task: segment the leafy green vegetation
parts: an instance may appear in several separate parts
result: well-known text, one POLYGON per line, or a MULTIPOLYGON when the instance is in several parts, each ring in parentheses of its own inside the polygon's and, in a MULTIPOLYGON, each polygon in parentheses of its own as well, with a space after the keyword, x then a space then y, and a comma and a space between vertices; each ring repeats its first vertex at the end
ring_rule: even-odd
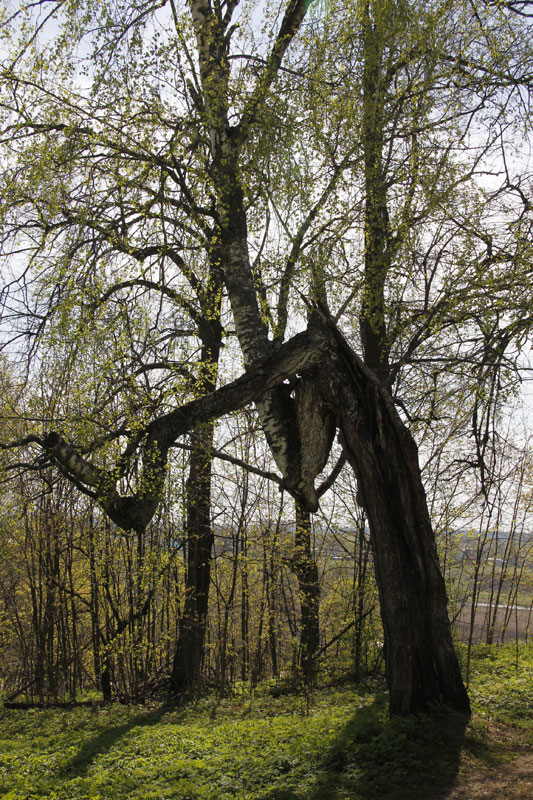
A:
POLYGON ((479 645, 475 648, 475 658, 471 676, 470 695, 475 713, 487 719, 495 718, 524 725, 532 724, 533 708, 533 647, 523 642, 519 642, 501 646, 479 645))
POLYGON ((273 696, 271 684, 221 700, 213 696, 186 708, 117 705, 37 710, 3 709, 0 719, 0 795, 8 800, 106 800, 110 798, 141 798, 145 800, 229 800, 235 798, 251 800, 367 800, 386 797, 398 799, 438 797, 461 777, 461 764, 476 769, 510 758, 518 747, 533 743, 533 647, 520 645, 516 669, 514 646, 475 647, 470 689, 476 715, 466 729, 464 718, 438 707, 431 716, 388 719, 386 697, 383 693, 362 695, 351 689, 317 691, 311 698, 292 694, 273 696))

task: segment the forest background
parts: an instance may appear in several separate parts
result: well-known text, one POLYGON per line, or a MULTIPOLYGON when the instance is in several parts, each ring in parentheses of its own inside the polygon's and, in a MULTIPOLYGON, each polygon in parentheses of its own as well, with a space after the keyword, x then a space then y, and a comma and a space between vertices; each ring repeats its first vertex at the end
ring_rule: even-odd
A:
MULTIPOLYGON (((432 551, 434 530, 455 636, 466 641, 462 678, 468 683, 473 642, 528 639, 532 614, 531 447, 520 387, 527 377, 531 318, 530 91, 533 68, 528 2, 361 2, 264 4, 227 2, 57 2, 10 3, 2 12, 2 176, 0 188, 2 267, 2 361, 1 676, 8 699, 70 701, 96 691, 105 699, 141 700, 155 693, 195 697, 212 687, 223 695, 238 683, 274 679, 280 690, 327 681, 372 681, 385 668, 397 711, 426 704, 405 684, 395 689, 404 641, 431 652, 443 628, 439 573, 432 551), (406 583, 428 587, 420 608, 381 553, 394 551, 386 531, 399 535, 394 518, 423 534, 407 541, 406 583), (423 489, 414 460, 410 436, 417 442, 423 489), (404 605, 410 622, 395 617, 404 605)), ((427 692, 465 704, 457 685, 427 692)))

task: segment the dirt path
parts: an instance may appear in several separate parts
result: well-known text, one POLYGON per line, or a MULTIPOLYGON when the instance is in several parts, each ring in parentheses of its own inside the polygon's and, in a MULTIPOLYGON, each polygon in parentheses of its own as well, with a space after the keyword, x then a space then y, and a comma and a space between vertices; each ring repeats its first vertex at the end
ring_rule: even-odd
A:
POLYGON ((460 781, 460 785, 444 796, 441 800, 533 800, 533 752, 526 753, 522 752, 512 761, 479 771, 474 771, 473 773, 463 772, 460 781))

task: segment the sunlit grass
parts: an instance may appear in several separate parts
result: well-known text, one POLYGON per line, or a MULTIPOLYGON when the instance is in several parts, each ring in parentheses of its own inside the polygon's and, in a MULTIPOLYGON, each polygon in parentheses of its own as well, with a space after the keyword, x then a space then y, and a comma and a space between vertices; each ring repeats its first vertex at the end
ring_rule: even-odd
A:
POLYGON ((476 716, 465 732, 464 720, 439 708, 429 717, 388 720, 385 695, 361 695, 351 689, 317 691, 310 699, 293 694, 273 698, 265 686, 255 693, 243 692, 222 700, 210 697, 189 708, 111 706, 65 710, 4 710, 0 717, 0 795, 8 800, 89 800, 136 798, 144 800, 332 800, 368 800, 382 798, 431 800, 453 785, 465 756, 470 764, 487 765, 512 756, 514 736, 532 742, 533 648, 523 646, 519 653, 520 667, 516 670, 513 647, 476 648, 471 673, 471 692, 476 716), (496 720, 505 727, 505 737, 494 738, 490 730, 496 720))

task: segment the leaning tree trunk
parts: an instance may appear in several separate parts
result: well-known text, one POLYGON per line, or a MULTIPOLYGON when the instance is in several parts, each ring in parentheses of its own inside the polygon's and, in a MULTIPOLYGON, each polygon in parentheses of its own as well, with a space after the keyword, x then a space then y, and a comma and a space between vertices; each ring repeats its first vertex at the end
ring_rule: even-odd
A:
POLYGON ((418 454, 415 442, 397 412, 390 394, 348 346, 339 333, 335 331, 336 346, 332 351, 327 378, 324 382, 338 415, 339 428, 348 459, 356 474, 362 504, 368 517, 384 634, 384 650, 391 714, 409 714, 427 710, 434 703, 442 702, 462 712, 470 712, 469 702, 453 647, 444 582, 441 573, 418 462, 418 454))

